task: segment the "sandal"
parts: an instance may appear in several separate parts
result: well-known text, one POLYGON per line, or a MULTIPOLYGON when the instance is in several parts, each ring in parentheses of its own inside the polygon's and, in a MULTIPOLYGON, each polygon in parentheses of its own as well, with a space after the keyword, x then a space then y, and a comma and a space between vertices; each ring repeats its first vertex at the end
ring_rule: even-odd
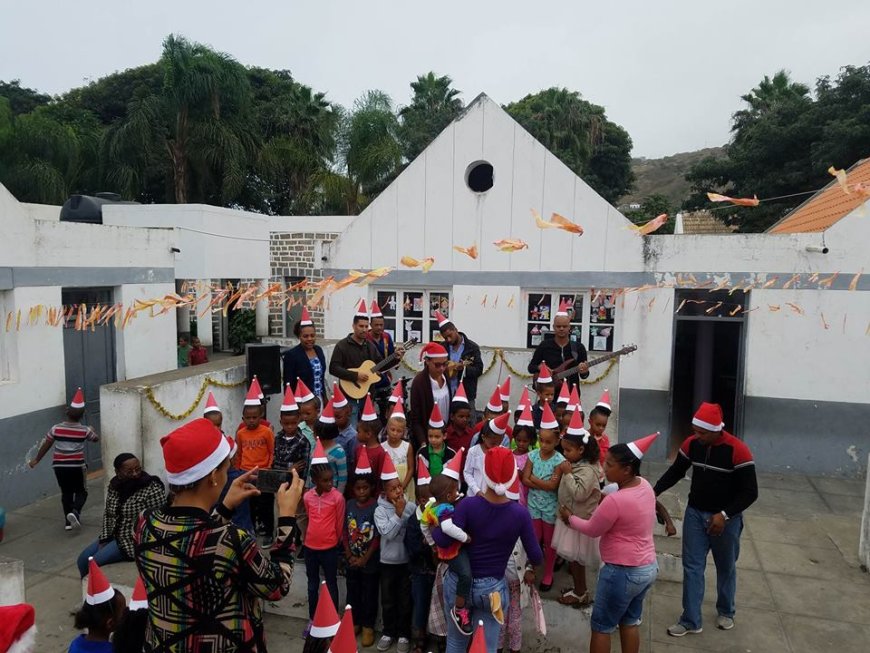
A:
POLYGON ((557 600, 560 604, 569 606, 575 608, 579 608, 587 606, 591 604, 592 600, 590 599, 588 590, 579 596, 572 590, 567 591, 557 600))

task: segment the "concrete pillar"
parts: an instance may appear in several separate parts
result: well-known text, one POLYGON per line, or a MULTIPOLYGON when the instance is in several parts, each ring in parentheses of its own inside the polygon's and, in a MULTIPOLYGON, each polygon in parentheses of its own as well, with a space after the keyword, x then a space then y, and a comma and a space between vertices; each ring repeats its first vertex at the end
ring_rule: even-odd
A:
POLYGON ((196 312, 197 332, 202 345, 206 347, 211 347, 213 343, 212 312, 207 309, 212 299, 211 284, 211 279, 201 279, 196 282, 196 292, 198 301, 195 308, 196 312))
MULTIPOLYGON (((269 308, 268 299, 264 299, 257 302, 255 306, 255 332, 257 337, 265 337, 269 335, 268 327, 269 317, 269 308)), ((269 279, 262 279, 258 281, 258 286, 261 292, 265 290, 269 284, 269 279)))
POLYGON ((6 606, 13 605, 25 602, 25 589, 24 566, 23 561, 0 556, 0 606, 6 606))

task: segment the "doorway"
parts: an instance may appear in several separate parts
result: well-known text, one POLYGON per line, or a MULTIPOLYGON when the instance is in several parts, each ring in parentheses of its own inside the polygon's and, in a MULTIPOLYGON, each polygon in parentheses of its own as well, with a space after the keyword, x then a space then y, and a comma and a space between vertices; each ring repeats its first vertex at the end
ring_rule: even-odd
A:
POLYGON ((675 316, 671 390, 669 455, 674 453, 683 441, 692 434, 691 420, 698 405, 705 401, 722 405, 726 429, 739 437, 742 428, 745 316, 745 296, 741 291, 730 295, 725 291, 711 293, 704 290, 676 291, 675 304, 682 307, 675 316))
MULTIPOLYGON (((82 421, 100 433, 100 386, 115 382, 117 378, 114 320, 110 320, 103 326, 97 326, 93 329, 75 330, 75 310, 72 318, 64 323, 63 334, 66 398, 70 399, 78 386, 83 389, 85 400, 85 415, 82 421)), ((62 289, 62 302, 65 307, 84 304, 89 307, 99 304, 106 306, 113 304, 113 293, 111 288, 62 289)), ((88 443, 85 457, 90 470, 102 468, 101 450, 98 444, 88 443)))

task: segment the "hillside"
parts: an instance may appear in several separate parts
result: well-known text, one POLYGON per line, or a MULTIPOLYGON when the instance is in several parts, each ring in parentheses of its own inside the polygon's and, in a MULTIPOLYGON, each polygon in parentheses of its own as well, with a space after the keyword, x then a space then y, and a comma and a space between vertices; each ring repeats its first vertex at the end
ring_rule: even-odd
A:
POLYGON ((642 202, 645 197, 657 193, 666 196, 674 208, 679 207, 689 191, 690 185, 684 178, 690 167, 707 156, 719 157, 724 155, 724 147, 713 147, 690 152, 680 153, 657 159, 648 159, 644 158, 632 159, 632 168, 636 176, 635 186, 632 192, 620 199, 619 204, 623 205, 633 202, 642 202))

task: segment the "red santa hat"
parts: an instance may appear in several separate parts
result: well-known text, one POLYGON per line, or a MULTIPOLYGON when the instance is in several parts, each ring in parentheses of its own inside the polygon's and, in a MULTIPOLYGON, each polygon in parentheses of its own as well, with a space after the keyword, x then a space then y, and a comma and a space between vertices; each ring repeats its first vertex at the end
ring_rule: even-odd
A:
POLYGON ((229 458, 234 458, 238 450, 238 447, 235 440, 231 437, 227 435, 223 436, 225 437, 230 446, 229 458))
POLYGON ((549 368, 545 362, 541 362, 539 369, 538 374, 536 381, 538 383, 546 384, 553 383, 553 379, 552 374, 549 368))
POLYGON ((449 324, 451 324, 451 320, 447 317, 442 314, 439 310, 435 310, 434 317, 437 323, 439 330, 443 328, 449 324))
POLYGON ((333 400, 329 400, 318 418, 318 421, 323 424, 335 424, 336 422, 334 414, 333 400))
POLYGON ((369 314, 370 318, 383 317, 382 312, 376 300, 374 298, 370 303, 370 309, 369 314))
POLYGON ((400 377, 393 389, 392 393, 389 399, 389 403, 395 403, 401 400, 404 396, 403 391, 403 377, 400 377))
POLYGON ((561 387, 556 403, 563 403, 570 406, 571 402, 571 396, 570 383, 566 382, 561 385, 561 387))
POLYGON ((654 441, 661 432, 657 432, 644 437, 628 443, 627 446, 638 459, 642 459, 654 441))
POLYGON ((329 645, 327 653, 358 653, 356 638, 354 631, 354 625, 351 606, 347 605, 337 632, 335 636, 329 645))
POLYGON ((511 377, 508 375, 503 383, 499 388, 500 398, 502 402, 510 402, 511 386, 511 377))
POLYGON ((373 470, 365 446, 359 446, 357 449, 357 455, 356 466, 354 472, 356 476, 372 474, 373 470))
POLYGON ((430 415, 428 423, 429 427, 435 429, 439 429, 444 427, 445 423, 442 416, 439 404, 433 403, 433 408, 430 415))
POLYGON ((524 405, 520 416, 516 423, 517 426, 528 426, 533 427, 534 423, 533 418, 530 407, 528 405, 524 405))
POLYGON ((368 313, 366 309, 366 304, 364 299, 361 299, 358 305, 356 310, 355 317, 363 317, 367 318, 369 317, 368 313))
POLYGON ((285 387, 282 403, 280 407, 280 412, 298 411, 298 405, 296 402, 293 390, 291 384, 287 383, 285 387))
POLYGON ((305 403, 315 398, 313 393, 306 385, 302 379, 298 379, 295 391, 295 400, 297 404, 305 403))
POLYGON ((560 300, 559 306, 554 316, 555 317, 565 316, 569 316, 569 311, 572 307, 572 304, 564 300, 560 300))
POLYGON ((254 375, 244 402, 244 406, 261 406, 261 400, 263 396, 257 377, 254 375))
POLYGON ((583 421, 580 415, 580 411, 574 411, 565 434, 570 435, 584 437, 584 443, 588 441, 588 433, 583 426, 583 421))
POLYGON ((506 412, 497 416, 489 421, 489 426, 493 433, 497 435, 503 435, 507 432, 509 417, 509 413, 506 412))
POLYGON ((385 482, 394 479, 398 479, 398 474, 390 455, 384 455, 380 477, 381 481, 385 482))
POLYGON ((98 605, 109 601, 113 599, 115 595, 115 590, 111 585, 106 577, 92 556, 88 560, 89 571, 86 596, 85 600, 88 605, 98 605))
POLYGON ((486 645, 485 634, 482 620, 480 620, 474 634, 468 653, 487 653, 488 651, 486 645))
POLYGON ((527 406, 531 409, 531 404, 530 399, 529 392, 528 388, 524 385, 519 402, 517 406, 517 410, 521 410, 527 406))
POLYGON ((303 305, 299 322, 299 327, 309 326, 313 326, 313 322, 311 319, 307 306, 303 305))
POLYGON ((147 610, 148 607, 147 594, 145 586, 141 576, 138 575, 128 607, 130 611, 147 610))
POLYGON ((519 473, 504 495, 514 501, 519 501, 521 493, 519 473))
POLYGON ((75 409, 84 408, 85 406, 85 401, 82 389, 81 387, 78 387, 70 403, 70 407, 75 409))
POLYGON ((567 408, 569 410, 577 412, 582 412, 582 407, 580 399, 580 395, 577 386, 574 386, 571 391, 570 400, 569 404, 567 408))
POLYGON ((486 409, 490 411, 499 413, 503 410, 503 406, 501 400, 501 396, 500 389, 496 387, 490 397, 486 406, 486 409))
POLYGON ((315 446, 310 464, 313 465, 324 464, 328 464, 328 459, 321 441, 319 437, 315 437, 315 446))
POLYGON ((206 404, 203 415, 213 412, 221 413, 221 409, 217 403, 212 391, 209 391, 206 404))
POLYGON ((36 635, 35 616, 35 611, 32 605, 21 603, 0 607, 0 652, 7 653, 30 653, 35 650, 36 635))
POLYGON ((541 429, 557 429, 559 425, 550 407, 549 403, 545 403, 542 410, 542 415, 539 427, 541 429))
POLYGON ((611 399, 609 389, 605 388, 600 398, 596 404, 596 407, 600 407, 603 408, 609 412, 612 411, 611 399))
POLYGON ((422 456, 418 456, 417 461, 417 485, 428 485, 431 481, 431 476, 426 461, 422 456))
POLYGON ((203 478, 220 465, 230 454, 231 447, 227 440, 215 426, 207 418, 198 418, 174 430, 160 439, 168 482, 172 485, 182 486, 193 483, 203 478))
POLYGON ((457 390, 452 399, 451 402, 465 403, 467 404, 469 403, 465 389, 463 384, 461 381, 458 385, 457 390))
POLYGON ((403 402, 401 397, 396 403, 389 417, 391 419, 395 418, 397 419, 406 420, 406 416, 403 409, 403 402))
POLYGON ((360 414, 359 421, 365 422, 376 421, 378 417, 372 402, 371 395, 366 394, 366 397, 362 413, 360 414))
POLYGON ((457 481, 460 480, 463 455, 465 448, 461 447, 456 453, 454 457, 443 466, 442 474, 457 481))
POLYGON ((337 632, 339 628, 340 620, 331 596, 326 585, 326 581, 322 581, 320 587, 317 604, 309 633, 313 637, 321 639, 334 636, 337 632))
POLYGON ((722 431, 724 427, 722 407, 718 404, 703 402, 696 411, 692 421, 693 425, 706 430, 715 432, 722 431))
POLYGON ((420 360, 426 359, 446 357, 448 356, 447 350, 439 342, 430 342, 422 347, 420 354, 420 360))
POLYGON ((512 452, 504 447, 497 447, 487 450, 484 459, 484 479, 487 486, 500 496, 506 496, 508 489, 512 486, 518 475, 515 459, 512 452))
POLYGON ((332 402, 333 408, 342 408, 348 405, 348 401, 337 382, 334 382, 332 402))

